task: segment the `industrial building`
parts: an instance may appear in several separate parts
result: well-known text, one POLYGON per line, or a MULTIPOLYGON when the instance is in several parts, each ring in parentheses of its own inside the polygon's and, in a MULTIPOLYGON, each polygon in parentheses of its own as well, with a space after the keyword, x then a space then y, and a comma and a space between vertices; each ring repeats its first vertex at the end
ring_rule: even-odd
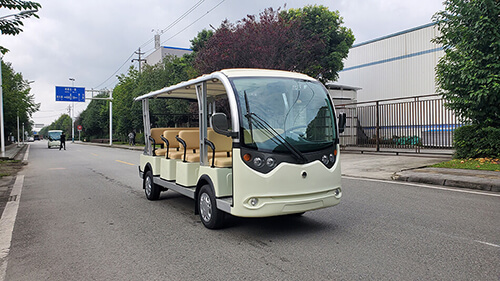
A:
POLYGON ((150 54, 146 57, 145 62, 146 64, 151 65, 155 65, 158 63, 162 62, 165 57, 169 55, 172 56, 182 57, 185 53, 186 54, 194 52, 191 49, 187 48, 183 48, 167 46, 160 46, 160 37, 159 35, 155 35, 155 50, 150 54))
POLYGON ((349 51, 348 57, 344 62, 344 69, 339 72, 338 84, 349 85, 361 88, 358 92, 357 102, 360 102, 418 96, 436 93, 435 76, 434 68, 444 53, 442 46, 432 42, 439 32, 434 23, 425 25, 354 45, 349 51))
POLYGON ((405 148, 419 150, 425 148, 452 148, 453 130, 461 125, 454 114, 444 107, 444 101, 441 96, 436 95, 435 68, 439 60, 445 54, 442 46, 431 41, 440 34, 437 26, 432 23, 354 45, 350 49, 348 57, 344 62, 344 69, 340 71, 338 82, 327 85, 338 110, 348 115, 348 127, 341 140, 343 146, 371 147, 377 150, 405 148))

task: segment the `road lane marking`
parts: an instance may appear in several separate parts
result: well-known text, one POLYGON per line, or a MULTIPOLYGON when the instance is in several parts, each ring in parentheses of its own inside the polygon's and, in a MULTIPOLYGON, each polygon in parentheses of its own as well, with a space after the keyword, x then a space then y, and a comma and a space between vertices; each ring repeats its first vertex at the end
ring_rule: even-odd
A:
POLYGON ((459 188, 446 187, 438 186, 423 184, 407 182, 387 180, 363 178, 359 177, 345 176, 343 174, 342 178, 359 180, 380 182, 410 186, 424 187, 424 188, 440 190, 455 192, 473 194, 489 196, 496 197, 500 197, 500 193, 495 193, 480 191, 476 191, 459 188))
POLYGON ((93 153, 89 153, 92 155, 98 157, 100 155, 93 153))
POLYGON ((24 179, 24 175, 18 175, 12 189, 10 197, 15 199, 8 202, 7 203, 4 209, 4 211, 0 219, 0 281, 6 280, 5 278, 7 267, 7 257, 10 250, 13 231, 18 211, 20 200, 24 179))
POLYGON ((129 165, 133 166, 137 166, 136 165, 131 163, 119 160, 114 160, 117 162, 129 165))
POLYGON ((478 240, 474 240, 475 242, 480 243, 486 245, 495 247, 500 248, 500 245, 495 244, 482 241, 478 240))

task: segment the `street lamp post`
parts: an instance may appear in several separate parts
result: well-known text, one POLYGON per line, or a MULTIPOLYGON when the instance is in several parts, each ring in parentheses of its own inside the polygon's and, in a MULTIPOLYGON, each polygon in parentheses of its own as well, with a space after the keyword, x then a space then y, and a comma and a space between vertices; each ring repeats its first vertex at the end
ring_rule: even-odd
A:
MULTIPOLYGON (((71 116, 72 122, 72 143, 74 143, 74 116, 73 118, 74 112, 74 102, 72 102, 72 112, 71 116)), ((72 81, 72 87, 74 87, 75 78, 69 78, 70 81, 72 81)))

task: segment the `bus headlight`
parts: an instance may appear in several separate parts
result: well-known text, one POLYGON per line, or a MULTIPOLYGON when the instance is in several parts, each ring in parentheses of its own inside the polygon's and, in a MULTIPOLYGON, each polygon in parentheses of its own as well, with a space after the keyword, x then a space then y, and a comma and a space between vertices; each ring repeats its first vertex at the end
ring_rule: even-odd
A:
POLYGON ((341 188, 336 188, 334 191, 334 196, 337 198, 341 198, 342 196, 341 188))
POLYGON ((330 162, 332 162, 333 163, 335 159, 333 154, 330 154, 329 157, 330 162))
POLYGON ((260 156, 259 158, 258 156, 253 159, 253 164, 257 167, 259 168, 263 166, 264 165, 264 161, 260 156))
POLYGON ((329 159, 327 155, 323 155, 321 159, 321 160, 323 163, 323 164, 327 165, 329 161, 329 159))
POLYGON ((270 157, 266 159, 266 165, 270 168, 274 168, 276 164, 276 160, 274 158, 270 157))
POLYGON ((249 200, 249 204, 252 206, 256 206, 258 203, 258 199, 256 198, 252 198, 249 200))

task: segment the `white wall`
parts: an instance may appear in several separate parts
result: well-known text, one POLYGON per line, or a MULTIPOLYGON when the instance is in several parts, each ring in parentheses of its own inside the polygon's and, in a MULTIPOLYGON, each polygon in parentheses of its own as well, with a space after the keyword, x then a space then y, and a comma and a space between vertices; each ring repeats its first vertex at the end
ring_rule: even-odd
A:
POLYGON ((162 46, 154 51, 149 55, 146 58, 146 63, 149 65, 154 65, 162 61, 165 56, 169 55, 173 55, 179 57, 187 53, 191 53, 193 51, 192 50, 185 48, 178 48, 174 47, 162 46))
POLYGON ((435 25, 430 24, 356 45, 350 49, 348 58, 344 62, 344 70, 339 73, 338 84, 355 85, 361 88, 358 92, 358 102, 431 94, 435 93, 435 67, 444 53, 441 46, 431 42, 431 38, 437 37, 438 31, 435 25))

